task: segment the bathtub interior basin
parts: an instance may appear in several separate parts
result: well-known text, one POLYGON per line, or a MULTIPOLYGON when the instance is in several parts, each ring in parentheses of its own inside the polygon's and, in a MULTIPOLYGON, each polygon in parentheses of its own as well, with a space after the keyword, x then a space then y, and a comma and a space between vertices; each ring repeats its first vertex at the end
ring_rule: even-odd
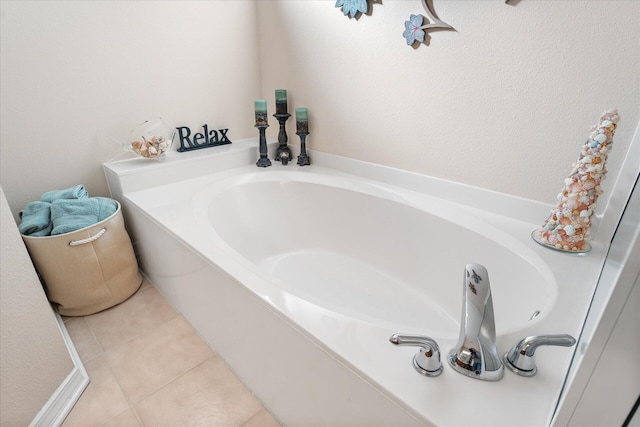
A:
POLYGON ((265 274, 284 291, 317 305, 347 316, 401 330, 426 330, 436 337, 455 337, 459 330, 463 273, 466 263, 477 262, 487 267, 492 285, 497 329, 501 334, 518 330, 552 310, 557 290, 553 276, 542 264, 536 265, 534 255, 518 253, 498 229, 455 211, 455 207, 429 205, 429 201, 415 202, 396 192, 369 185, 349 186, 349 181, 334 180, 327 184, 321 174, 288 172, 267 174, 245 174, 225 180, 195 194, 192 204, 199 228, 265 274))

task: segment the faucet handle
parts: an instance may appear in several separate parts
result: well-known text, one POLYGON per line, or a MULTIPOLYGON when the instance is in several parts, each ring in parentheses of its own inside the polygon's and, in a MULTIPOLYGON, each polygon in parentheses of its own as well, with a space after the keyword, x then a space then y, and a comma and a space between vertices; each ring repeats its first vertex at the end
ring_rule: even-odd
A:
POLYGON ((404 346, 416 346, 420 347, 419 352, 414 355, 413 362, 414 367, 421 375, 434 377, 442 374, 443 368, 440 358, 440 349, 436 341, 428 337, 422 336, 403 335, 395 334, 390 337, 390 342, 395 345, 404 346))
POLYGON ((537 370, 535 362, 535 352, 537 348, 542 345, 546 345, 570 347, 574 345, 577 341, 570 335, 564 333, 559 335, 548 335, 530 336, 523 339, 513 346, 509 352, 504 355, 503 359, 507 368, 519 375, 528 377, 536 374, 537 370))

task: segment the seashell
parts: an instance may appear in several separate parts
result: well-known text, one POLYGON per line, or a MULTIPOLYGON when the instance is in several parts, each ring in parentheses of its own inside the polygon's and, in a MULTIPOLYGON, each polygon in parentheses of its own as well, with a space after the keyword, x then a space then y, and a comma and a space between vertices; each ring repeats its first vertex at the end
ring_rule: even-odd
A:
POLYGON ((565 233, 569 236, 573 236, 575 233, 575 227, 572 225, 566 225, 564 228, 565 233))
POLYGON ((593 137, 594 142, 600 143, 601 144, 607 141, 607 137, 606 135, 601 133, 602 134, 598 134, 594 139, 593 137))
POLYGON ((609 120, 605 120, 601 122, 599 126, 600 128, 605 127, 610 127, 612 124, 613 123, 609 120))

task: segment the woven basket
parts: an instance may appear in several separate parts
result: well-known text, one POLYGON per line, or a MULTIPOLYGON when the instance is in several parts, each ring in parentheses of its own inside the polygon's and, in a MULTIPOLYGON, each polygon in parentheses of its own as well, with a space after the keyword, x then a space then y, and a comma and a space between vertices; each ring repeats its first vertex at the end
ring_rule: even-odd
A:
POLYGON ((37 237, 22 235, 23 240, 44 283, 48 299, 59 313, 66 316, 80 316, 92 314, 107 309, 128 299, 140 287, 142 280, 129 235, 126 231, 120 205, 117 201, 117 210, 113 215, 91 226, 72 232, 55 236, 37 237))

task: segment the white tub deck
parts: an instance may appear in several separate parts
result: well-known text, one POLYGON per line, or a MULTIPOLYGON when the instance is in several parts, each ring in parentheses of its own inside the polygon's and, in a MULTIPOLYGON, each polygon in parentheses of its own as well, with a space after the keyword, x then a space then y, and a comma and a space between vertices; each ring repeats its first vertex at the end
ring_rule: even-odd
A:
POLYGON ((474 381, 451 370, 444 357, 457 341, 464 265, 473 261, 488 267, 492 285, 499 353, 505 353, 518 340, 528 335, 568 333, 578 337, 606 254, 604 246, 595 241, 589 256, 573 256, 551 251, 534 243, 529 234, 545 219, 549 206, 525 200, 365 163, 314 152, 313 166, 301 168, 294 164, 263 169, 245 165, 255 162, 255 150, 238 145, 216 153, 170 159, 161 165, 135 160, 104 165, 114 198, 123 201, 127 220, 145 272, 167 298, 184 315, 285 425, 544 425, 550 422, 575 349, 544 347, 536 353, 539 374, 529 379, 507 372, 499 382, 474 381), (424 378, 414 371, 410 360, 417 349, 395 347, 387 341, 394 332, 427 335, 437 339, 443 353, 444 373, 436 378, 424 378), (323 215, 314 201, 321 200, 338 210, 338 216, 323 215), (384 218, 391 222, 377 234, 363 233, 384 218), (338 201, 325 200, 327 187, 339 188, 338 201), (430 218, 439 224, 433 229, 423 229, 422 220, 430 218), (278 193, 275 187, 303 185, 289 193, 278 193), (312 241, 326 244, 305 245, 304 233, 313 233, 312 241), (312 197, 299 206, 295 200, 310 192, 312 197), (277 249, 264 247, 266 241, 283 246, 277 249), (389 242, 380 248, 378 239, 389 242), (341 233, 347 240, 335 241, 341 233), (535 310, 541 314, 529 321, 535 310))

